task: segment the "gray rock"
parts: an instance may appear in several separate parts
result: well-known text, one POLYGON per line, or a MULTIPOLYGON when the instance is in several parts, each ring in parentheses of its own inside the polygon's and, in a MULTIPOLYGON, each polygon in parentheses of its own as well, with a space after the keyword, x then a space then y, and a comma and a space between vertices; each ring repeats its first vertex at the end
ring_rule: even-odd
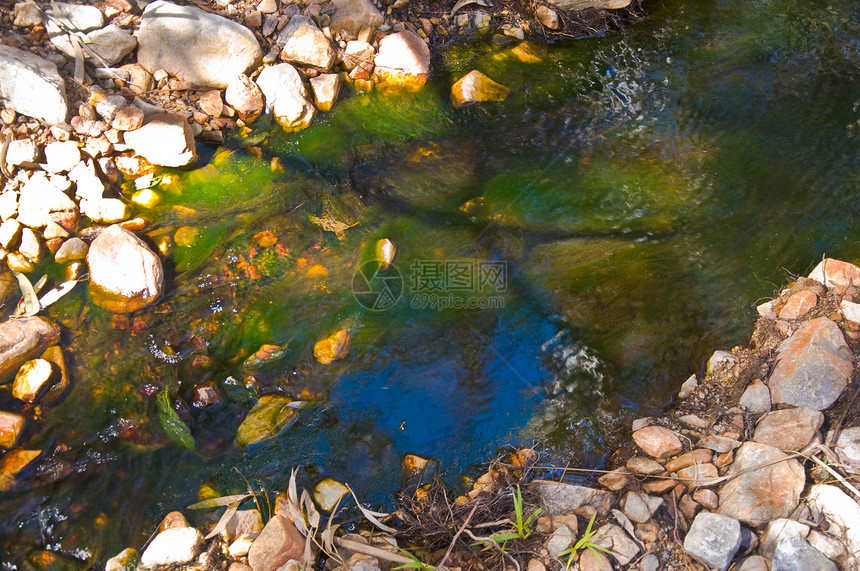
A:
POLYGON ((140 565, 145 568, 149 568, 162 565, 176 565, 189 562, 196 557, 203 545, 203 537, 200 531, 191 527, 176 528, 166 529, 157 535, 142 553, 140 559, 140 565))
POLYGON ((150 162, 157 165, 173 167, 181 167, 191 164, 197 159, 196 146, 191 128, 186 119, 179 115, 165 113, 150 115, 142 127, 125 133, 124 138, 127 145, 150 162))
POLYGON ((383 16, 373 3, 369 0, 332 0, 331 4, 334 8, 334 12, 331 16, 330 27, 332 34, 342 30, 353 36, 357 36, 362 26, 367 26, 371 28, 375 28, 383 23, 383 16))
POLYGON ((595 8, 600 9, 620 9, 629 6, 631 0, 548 0, 548 3, 567 10, 576 11, 595 8))
POLYGON ((19 113, 36 118, 52 125, 65 122, 68 111, 67 101, 64 84, 54 63, 28 52, 0 44, 0 104, 13 109, 19 113))
POLYGON ((742 560, 738 566, 737 571, 770 571, 769 560, 759 555, 753 555, 742 560))
POLYGON ((540 496, 544 507, 544 515, 553 516, 568 514, 573 512, 579 508, 586 505, 592 506, 602 516, 607 515, 615 499, 615 495, 609 492, 582 486, 543 480, 535 480, 529 484, 540 496))
POLYGON ((722 571, 726 570, 740 547, 741 541, 741 524, 733 518, 708 512, 700 512, 693 521, 683 545, 685 550, 702 560, 708 567, 722 571))
POLYGON ((556 558, 573 543, 575 536, 574 532, 568 527, 564 525, 560 525, 552 534, 547 541, 546 548, 551 558, 556 558))
POLYGON ((161 0, 147 5, 141 18, 140 27, 136 35, 139 46, 138 53, 138 62, 151 73, 161 68, 181 79, 198 85, 225 88, 236 75, 254 70, 262 62, 262 51, 251 30, 226 18, 192 7, 180 6, 161 0), (226 51, 223 46, 231 46, 226 51))
POLYGON ((783 537, 778 543, 772 562, 772 571, 838 571, 837 566, 820 552, 808 544, 803 538, 794 536, 783 537))
POLYGON ((860 426, 842 429, 836 441, 836 451, 845 462, 855 467, 860 467, 860 426))
POLYGON ((753 525, 764 524, 775 518, 787 517, 796 506, 805 483, 805 473, 799 462, 773 447, 755 442, 745 442, 736 453, 735 460, 728 472, 727 476, 736 476, 728 481, 719 491, 720 506, 716 512, 753 525))
POLYGON ((430 50, 426 43, 416 34, 410 28, 401 32, 385 36, 380 40, 377 54, 374 59, 374 77, 379 81, 384 84, 414 88, 422 86, 430 75, 430 50))
POLYGON ((106 122, 111 123, 122 109, 126 108, 128 104, 125 98, 119 95, 106 95, 98 98, 95 104, 95 110, 106 122))
POLYGON ((89 248, 87 244, 81 239, 76 237, 72 237, 64 242, 56 252, 54 256, 56 262, 61 263, 85 259, 89 248))
POLYGON ((753 437, 754 441, 770 445, 785 451, 800 451, 808 444, 818 432, 824 420, 824 416, 821 412, 804 407, 794 408, 771 412, 764 416, 758 424, 753 437))
POLYGON ((329 40, 309 17, 303 16, 296 16, 291 18, 288 24, 279 34, 278 43, 283 46, 280 56, 281 60, 290 63, 307 66, 326 71, 330 69, 336 60, 336 52, 329 40))
POLYGON ((619 564, 623 566, 628 564, 637 556, 640 551, 639 547, 621 527, 613 524, 606 524, 598 529, 590 542, 607 549, 611 551, 613 556, 619 564))
POLYGON ((98 8, 91 6, 59 2, 52 2, 47 13, 61 21, 69 22, 74 28, 83 32, 88 32, 101 28, 104 24, 104 16, 98 8))
MULTIPOLYGON (((100 29, 86 34, 90 41, 83 44, 82 50, 86 59, 94 59, 100 63, 99 58, 111 66, 117 63, 137 47, 137 41, 131 34, 116 25, 112 24, 100 29)), ((74 57, 75 49, 69 35, 57 29, 57 34, 51 37, 52 44, 69 57, 74 57)))
POLYGON ((710 449, 719 454, 725 453, 735 449, 741 445, 739 441, 731 438, 714 435, 710 435, 700 439, 696 445, 697 447, 710 449))
POLYGON ((653 553, 648 553, 642 557, 639 563, 639 571, 659 571, 660 567, 660 562, 658 557, 653 553))
POLYGON ((260 534, 254 541, 248 553, 248 563, 254 571, 275 571, 291 559, 302 560, 304 552, 305 538, 286 517, 276 513, 267 523, 260 534))
POLYGON ((740 399, 739 404, 745 408, 748 412, 755 413, 768 412, 772 409, 771 402, 770 391, 767 386, 760 380, 756 379, 746 388, 740 399))
POLYGON ((784 518, 778 518, 768 523, 762 536, 762 540, 759 552, 764 556, 772 559, 778 542, 784 538, 789 537, 795 537, 806 538, 810 531, 810 527, 797 521, 784 518))
POLYGON ((301 130, 309 125, 316 111, 308 98, 308 93, 297 70, 290 64, 285 63, 271 66, 262 70, 257 79, 257 84, 266 98, 266 111, 272 113, 277 121, 285 130, 292 131, 301 130))
POLYGON ((57 343, 60 333, 60 327, 45 318, 37 316, 12 319, 0 323, 0 381, 10 378, 25 362, 40 355, 46 348, 57 343))
POLYGON ((89 286, 92 298, 97 305, 114 312, 130 312, 155 302, 162 293, 164 279, 161 261, 144 242, 130 231, 118 225, 113 225, 101 232, 91 245, 87 257, 90 276, 89 286))
POLYGON ((678 394, 678 398, 682 400, 687 399, 698 386, 697 376, 693 374, 683 383, 680 390, 678 394))
POLYGON ((650 519, 654 513, 663 503, 663 498, 652 496, 640 492, 628 491, 622 500, 621 506, 626 516, 636 523, 644 523, 650 519))
POLYGON ((854 361, 852 353, 845 341, 841 331, 835 323, 824 316, 809 321, 790 337, 781 343, 777 349, 776 365, 768 381, 773 402, 807 407, 817 410, 823 410, 829 408, 845 389, 854 368, 854 361))

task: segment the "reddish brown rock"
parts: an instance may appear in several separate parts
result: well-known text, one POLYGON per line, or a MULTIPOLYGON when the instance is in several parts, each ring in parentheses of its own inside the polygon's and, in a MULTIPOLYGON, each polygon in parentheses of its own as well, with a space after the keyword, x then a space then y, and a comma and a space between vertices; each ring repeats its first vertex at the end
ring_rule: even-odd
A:
POLYGON ((13 448, 16 444, 25 424, 25 418, 21 415, 10 412, 0 411, 0 447, 8 449, 13 448))
POLYGON ((305 539, 292 523, 284 516, 276 514, 267 523, 260 534, 254 541, 248 553, 248 563, 254 571, 275 571, 290 559, 303 560, 305 539))
POLYGON ((860 267, 846 262, 829 258, 826 258, 807 276, 829 287, 837 286, 860 285, 860 267))
POLYGON ((816 306, 819 297, 811 291, 807 290, 802 290, 792 295, 783 307, 779 312, 779 318, 787 320, 795 320, 804 316, 816 306))
POLYGON ((665 468, 667 471, 672 472, 697 464, 703 464, 711 462, 713 455, 713 451, 701 448, 681 455, 667 462, 665 468))
POLYGON ((633 433, 633 438, 636 444, 647 454, 655 458, 665 458, 680 453, 683 448, 681 441, 674 432, 666 428, 659 426, 648 426, 633 433))

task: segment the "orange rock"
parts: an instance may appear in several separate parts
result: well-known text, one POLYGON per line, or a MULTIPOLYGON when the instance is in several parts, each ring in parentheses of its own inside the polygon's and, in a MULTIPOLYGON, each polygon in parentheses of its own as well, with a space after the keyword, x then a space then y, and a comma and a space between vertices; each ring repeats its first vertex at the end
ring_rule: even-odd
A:
POLYGON ((677 454, 682 451, 683 447, 681 442, 677 435, 672 431, 664 427, 658 426, 649 426, 633 432, 633 438, 636 444, 645 452, 649 455, 656 458, 665 458, 677 454))
POLYGON ((328 270, 324 266, 320 264, 315 265, 310 267, 306 272, 306 276, 311 278, 320 277, 324 277, 328 276, 328 270))
POLYGON ((345 357, 348 353, 349 339, 349 334, 346 329, 342 329, 323 339, 318 341, 314 347, 314 355, 318 362, 322 364, 328 364, 335 360, 345 357))

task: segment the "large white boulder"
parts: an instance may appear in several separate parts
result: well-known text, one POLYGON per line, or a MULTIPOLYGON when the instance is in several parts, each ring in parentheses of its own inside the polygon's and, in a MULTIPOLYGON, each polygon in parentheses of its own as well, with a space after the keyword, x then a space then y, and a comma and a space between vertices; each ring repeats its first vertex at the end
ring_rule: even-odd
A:
POLYGON ((262 62, 262 51, 251 30, 226 18, 189 6, 181 6, 162 0, 147 4, 141 18, 140 27, 136 35, 139 46, 138 53, 138 62, 150 72, 162 69, 182 80, 200 85, 225 88, 236 75, 254 70, 262 62))
POLYGON ((19 113, 36 118, 51 124, 65 123, 68 111, 68 107, 64 84, 55 64, 31 53, 8 46, 0 45, 0 104, 13 109, 19 113))

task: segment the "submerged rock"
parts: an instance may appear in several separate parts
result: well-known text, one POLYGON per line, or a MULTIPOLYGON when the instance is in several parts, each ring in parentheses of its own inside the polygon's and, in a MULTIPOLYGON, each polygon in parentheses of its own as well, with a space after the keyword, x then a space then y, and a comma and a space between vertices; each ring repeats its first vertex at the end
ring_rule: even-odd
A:
POLYGON ((14 486, 16 476, 20 473, 41 454, 41 450, 16 449, 10 451, 5 454, 0 462, 0 492, 6 492, 14 486))
POLYGON ((343 484, 331 478, 326 478, 317 484, 314 489, 314 499, 323 511, 331 511, 338 503, 341 499, 349 493, 348 488, 343 484))
POLYGON ((345 357, 348 353, 349 349, 349 334, 346 329, 342 329, 325 338, 318 341, 314 347, 314 356, 318 362, 324 365, 345 357))
POLYGON ((134 311, 155 302, 162 294, 164 279, 162 264, 157 255, 139 238, 132 232, 119 225, 112 225, 103 231, 91 244, 87 257, 90 275, 90 294, 96 304, 110 311, 121 313, 134 311))
POLYGON ((193 7, 176 5, 162 0, 158 0, 147 5, 140 20, 140 27, 136 35, 139 44, 138 62, 151 73, 162 69, 184 81, 204 86, 225 88, 236 75, 251 71, 261 64, 262 51, 252 31, 245 27, 226 18, 193 7))
POLYGON ((39 119, 53 125, 64 122, 68 112, 68 107, 64 83, 54 63, 28 52, 0 44, 0 104, 15 110, 19 113, 39 119))
POLYGON ((451 89, 451 100, 455 108, 458 108, 480 102, 486 102, 503 101, 508 95, 510 91, 507 87, 494 81, 479 71, 473 70, 454 83, 451 89))
POLYGON ((24 362, 39 355, 49 346, 54 344, 59 340, 60 330, 59 326, 45 318, 37 316, 12 319, 0 323, 0 380, 8 378, 11 374, 16 372, 24 362))
POLYGON ((10 449, 15 446, 22 431, 26 421, 25 417, 12 412, 0 411, 0 448, 10 449))
POLYGON ((298 412, 290 404, 290 399, 279 395, 264 395, 254 405, 238 429, 235 439, 235 443, 238 447, 243 448, 275 436, 283 429, 293 422, 298 416, 298 412))
POLYGON ((12 392, 13 396, 18 399, 25 402, 32 403, 36 401, 44 390, 48 388, 54 376, 54 371, 50 362, 43 359, 34 359, 24 363, 17 373, 13 383, 12 392))

